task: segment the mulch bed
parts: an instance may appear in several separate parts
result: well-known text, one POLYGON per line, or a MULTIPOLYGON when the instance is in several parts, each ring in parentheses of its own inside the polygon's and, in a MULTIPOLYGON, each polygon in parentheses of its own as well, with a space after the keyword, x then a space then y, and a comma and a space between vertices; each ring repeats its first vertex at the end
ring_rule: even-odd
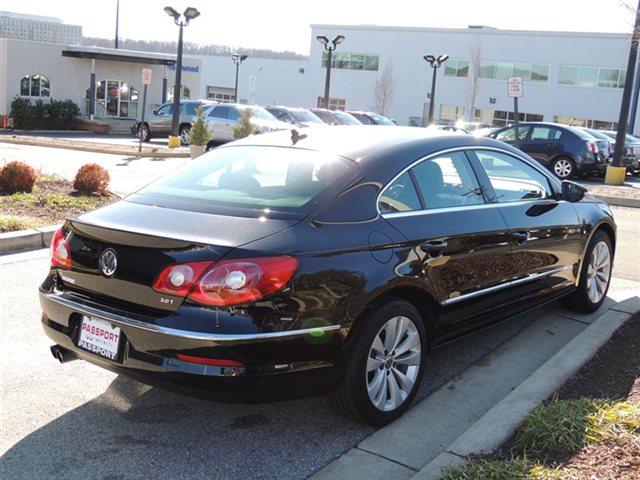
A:
POLYGON ((41 226, 61 224, 65 218, 86 212, 114 202, 119 198, 116 194, 102 195, 95 194, 88 196, 80 194, 73 189, 73 182, 60 178, 55 179, 37 180, 32 193, 33 201, 21 201, 4 193, 0 193, 0 213, 7 216, 35 219, 41 226), (54 196, 67 197, 71 200, 78 199, 77 205, 60 204, 47 202, 47 198, 54 196))

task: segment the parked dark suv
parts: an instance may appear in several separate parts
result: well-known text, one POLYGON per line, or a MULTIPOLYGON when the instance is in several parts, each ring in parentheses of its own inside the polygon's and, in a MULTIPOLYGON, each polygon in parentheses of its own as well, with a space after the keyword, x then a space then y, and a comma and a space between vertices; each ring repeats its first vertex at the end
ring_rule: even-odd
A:
MULTIPOLYGON (((556 176, 562 179, 568 179, 576 175, 585 176, 589 174, 603 174, 608 164, 609 154, 609 142, 598 139, 581 129, 561 124, 542 122, 521 122, 519 126, 519 148, 553 172, 556 176)), ((513 145, 515 141, 515 126, 510 126, 491 133, 489 136, 513 145)))

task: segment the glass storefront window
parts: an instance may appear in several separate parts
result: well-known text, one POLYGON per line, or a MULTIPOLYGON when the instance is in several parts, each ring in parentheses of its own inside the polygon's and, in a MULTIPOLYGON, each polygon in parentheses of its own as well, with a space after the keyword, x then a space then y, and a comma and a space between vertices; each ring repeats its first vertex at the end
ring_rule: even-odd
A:
MULTIPOLYGON (((118 80, 102 80, 96 83, 96 104, 95 115, 99 118, 109 117, 136 118, 137 114, 139 94, 139 91, 126 82, 118 80)), ((90 89, 87 89, 85 98, 90 99, 90 89)), ((89 113, 89 103, 87 100, 87 113, 89 113)))

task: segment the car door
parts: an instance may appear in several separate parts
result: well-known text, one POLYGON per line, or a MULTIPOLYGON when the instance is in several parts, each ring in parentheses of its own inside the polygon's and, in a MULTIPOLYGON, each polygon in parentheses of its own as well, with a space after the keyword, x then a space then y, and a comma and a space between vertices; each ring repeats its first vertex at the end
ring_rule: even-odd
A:
POLYGON ((500 151, 475 149, 471 154, 481 167, 479 176, 482 183, 488 182, 486 188, 508 227, 508 237, 513 247, 511 258, 515 273, 511 281, 511 295, 518 301, 532 300, 540 296, 551 295, 574 284, 578 270, 581 239, 585 233, 573 206, 569 203, 559 199, 548 175, 545 171, 515 156, 500 151))
POLYGON ((217 142, 224 142, 233 140, 233 134, 231 121, 229 119, 231 108, 225 105, 218 105, 211 109, 207 117, 207 122, 209 129, 212 134, 212 141, 217 142))
POLYGON ((437 302, 442 310, 435 335, 446 330, 452 335, 471 327, 470 320, 481 321, 482 314, 508 302, 509 281, 515 273, 509 259, 511 244, 507 226, 497 206, 486 203, 479 183, 464 152, 460 150, 438 154, 420 161, 389 184, 380 197, 379 207, 385 219, 395 228, 407 237, 421 266, 420 280, 432 287, 437 302))
POLYGON ((172 125, 173 104, 164 104, 156 110, 156 112, 151 115, 149 119, 149 123, 150 131, 155 135, 159 134, 170 133, 172 125))
POLYGON ((552 160, 556 155, 561 154, 563 150, 561 142, 562 130, 550 126, 540 125, 533 125, 530 129, 526 138, 522 143, 521 149, 527 153, 543 165, 548 168, 552 160))

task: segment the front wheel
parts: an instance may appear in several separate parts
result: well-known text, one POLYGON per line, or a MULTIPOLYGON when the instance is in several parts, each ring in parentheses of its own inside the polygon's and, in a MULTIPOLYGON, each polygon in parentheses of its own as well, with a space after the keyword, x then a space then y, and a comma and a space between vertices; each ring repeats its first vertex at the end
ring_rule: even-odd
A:
POLYGON ((418 390, 424 368, 426 349, 426 331, 421 317, 417 310, 409 303, 401 300, 394 300, 377 309, 364 318, 355 332, 354 345, 346 360, 345 372, 340 384, 329 396, 329 401, 340 414, 352 419, 376 425, 385 425, 401 416, 409 407, 418 390))
POLYGON ((612 274, 613 256, 613 252, 610 238, 603 231, 598 231, 594 235, 588 245, 580 276, 577 290, 569 296, 564 298, 562 303, 567 307, 580 312, 589 313, 593 312, 601 306, 605 299, 609 286, 612 274))
POLYGON ((561 157, 554 160, 551 165, 551 170, 558 178, 563 179, 569 179, 573 177, 575 173, 576 168, 574 162, 569 158, 561 157))

